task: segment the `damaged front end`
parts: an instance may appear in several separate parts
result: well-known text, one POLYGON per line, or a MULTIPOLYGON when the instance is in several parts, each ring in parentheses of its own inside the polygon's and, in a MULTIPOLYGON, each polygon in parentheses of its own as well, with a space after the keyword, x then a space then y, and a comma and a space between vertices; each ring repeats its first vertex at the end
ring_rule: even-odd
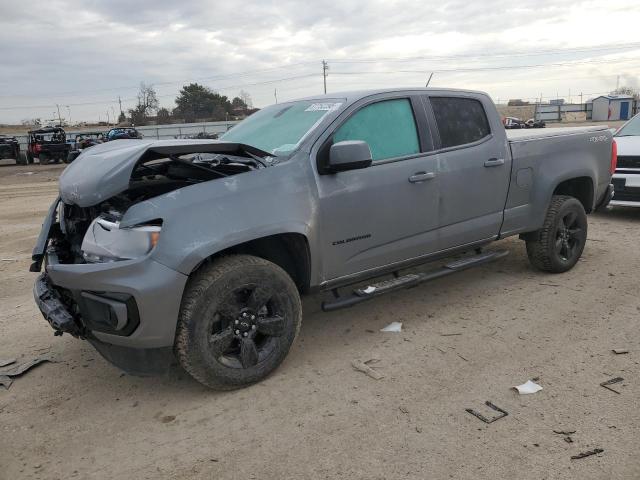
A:
POLYGON ((125 143, 119 148, 106 144, 98 145, 84 153, 65 170, 60 180, 60 196, 50 208, 33 252, 31 271, 40 272, 44 263, 46 271, 38 277, 34 286, 34 296, 38 307, 57 335, 64 333, 90 340, 104 356, 124 370, 141 372, 141 357, 153 358, 153 372, 157 369, 158 349, 170 354, 182 292, 188 277, 152 259, 151 253, 162 238, 163 218, 149 218, 135 225, 121 226, 121 221, 128 209, 137 204, 185 187, 265 168, 276 160, 264 152, 243 145, 218 142, 149 142, 142 148, 139 140, 133 145, 124 140, 109 143, 125 143), (126 358, 135 359, 136 365, 126 364, 126 358))

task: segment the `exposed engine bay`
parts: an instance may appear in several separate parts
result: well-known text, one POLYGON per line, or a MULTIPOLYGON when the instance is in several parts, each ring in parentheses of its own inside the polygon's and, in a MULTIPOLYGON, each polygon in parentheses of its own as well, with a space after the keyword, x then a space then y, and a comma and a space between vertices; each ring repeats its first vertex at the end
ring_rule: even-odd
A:
MULTIPOLYGON (((126 211, 133 205, 178 189, 267 167, 276 163, 275 157, 254 149, 240 147, 232 153, 222 153, 195 151, 185 152, 184 146, 179 153, 168 152, 164 149, 148 149, 140 158, 132 170, 127 189, 100 203, 87 207, 60 202, 57 214, 58 222, 53 224, 49 243, 48 252, 55 255, 60 263, 80 263, 122 260, 145 254, 154 246, 160 233, 162 221, 158 220, 133 228, 119 230, 119 223, 126 211)), ((191 150, 202 150, 204 145, 196 145, 191 150)), ((205 149, 213 149, 215 145, 207 144, 205 149)))

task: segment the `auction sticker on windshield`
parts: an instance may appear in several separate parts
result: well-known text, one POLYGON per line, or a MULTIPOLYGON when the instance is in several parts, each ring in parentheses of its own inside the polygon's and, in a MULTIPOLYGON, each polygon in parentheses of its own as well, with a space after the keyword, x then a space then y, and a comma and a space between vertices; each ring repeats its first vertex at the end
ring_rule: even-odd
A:
POLYGON ((341 103, 314 103, 305 109, 305 111, 331 111, 335 110, 340 107, 341 103))

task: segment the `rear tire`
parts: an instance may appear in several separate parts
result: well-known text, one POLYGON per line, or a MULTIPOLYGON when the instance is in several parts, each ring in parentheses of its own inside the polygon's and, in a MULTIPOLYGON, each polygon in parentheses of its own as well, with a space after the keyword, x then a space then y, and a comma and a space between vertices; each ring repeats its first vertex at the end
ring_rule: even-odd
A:
POLYGON ((31 153, 27 152, 26 156, 27 158, 27 162, 28 164, 32 164, 34 163, 34 159, 31 153))
POLYGON ((234 255, 223 257, 208 265, 203 266, 190 280, 183 296, 174 349, 180 364, 193 378, 212 389, 229 390, 243 387, 262 380, 275 370, 284 359, 297 335, 301 324, 302 312, 300 297, 294 282, 283 269, 269 261, 248 255, 234 255))
POLYGON ((568 196, 553 196, 542 228, 532 234, 526 243, 527 254, 531 264, 536 268, 542 271, 554 273, 561 273, 570 270, 577 262, 581 256, 586 243, 587 233, 587 217, 583 206, 576 198, 568 196))
POLYGON ((49 164, 51 160, 49 156, 44 154, 40 154, 39 157, 39 163, 42 165, 47 165, 49 164))

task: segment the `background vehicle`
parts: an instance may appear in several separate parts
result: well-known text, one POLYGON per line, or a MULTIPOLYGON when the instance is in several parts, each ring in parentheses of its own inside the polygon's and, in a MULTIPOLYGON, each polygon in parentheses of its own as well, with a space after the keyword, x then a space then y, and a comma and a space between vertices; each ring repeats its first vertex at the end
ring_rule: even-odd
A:
POLYGON ((518 118, 514 117, 505 117, 503 120, 504 127, 507 129, 516 129, 527 128, 527 124, 525 122, 518 118))
POLYGON ((336 296, 323 304, 324 311, 351 306, 390 291, 412 286, 500 258, 507 252, 481 250, 500 238, 517 235, 524 240, 531 265, 545 272, 558 273, 571 269, 581 256, 587 237, 587 213, 609 202, 615 155, 611 133, 603 127, 506 132, 491 98, 480 92, 434 89, 351 92, 272 105, 252 115, 217 141, 182 140, 106 143, 92 147, 92 158, 80 156, 60 177, 60 198, 52 205, 33 253, 32 271, 40 271, 46 253, 46 271, 38 279, 33 293, 44 316, 55 330, 86 338, 108 359, 127 371, 142 373, 168 365, 174 354, 186 371, 203 384, 220 389, 236 388, 261 380, 281 364, 299 330, 302 316, 300 293, 331 289, 336 296), (453 255, 460 256, 440 268, 403 274, 401 270, 453 255), (365 281, 369 282, 347 294, 337 289, 365 281), (394 275, 383 281, 369 280, 382 275, 394 275))
POLYGON ((18 141, 15 137, 11 136, 4 135, 0 135, 0 159, 6 159, 8 158, 16 160, 16 164, 26 164, 26 157, 20 155, 20 146, 18 141))
POLYGON ((34 158, 38 158, 40 164, 45 165, 54 162, 65 161, 71 147, 66 141, 66 134, 63 128, 57 127, 47 127, 28 132, 28 142, 26 155, 28 163, 33 163, 34 158))
POLYGON ((109 130, 106 135, 105 141, 110 141, 120 139, 140 139, 143 137, 141 133, 134 128, 126 127, 117 127, 109 130))
POLYGON ((72 145, 71 150, 65 159, 65 163, 70 163, 77 158, 83 150, 97 144, 104 142, 104 138, 105 136, 104 132, 85 132, 76 135, 75 140, 72 145))
POLYGON ((532 118, 525 122, 526 128, 543 128, 547 125, 546 124, 543 120, 536 120, 532 118))
POLYGON ((613 179, 615 193, 611 205, 618 206, 629 206, 640 207, 640 113, 628 121, 618 130, 614 136, 617 144, 618 154, 618 164, 613 179))

